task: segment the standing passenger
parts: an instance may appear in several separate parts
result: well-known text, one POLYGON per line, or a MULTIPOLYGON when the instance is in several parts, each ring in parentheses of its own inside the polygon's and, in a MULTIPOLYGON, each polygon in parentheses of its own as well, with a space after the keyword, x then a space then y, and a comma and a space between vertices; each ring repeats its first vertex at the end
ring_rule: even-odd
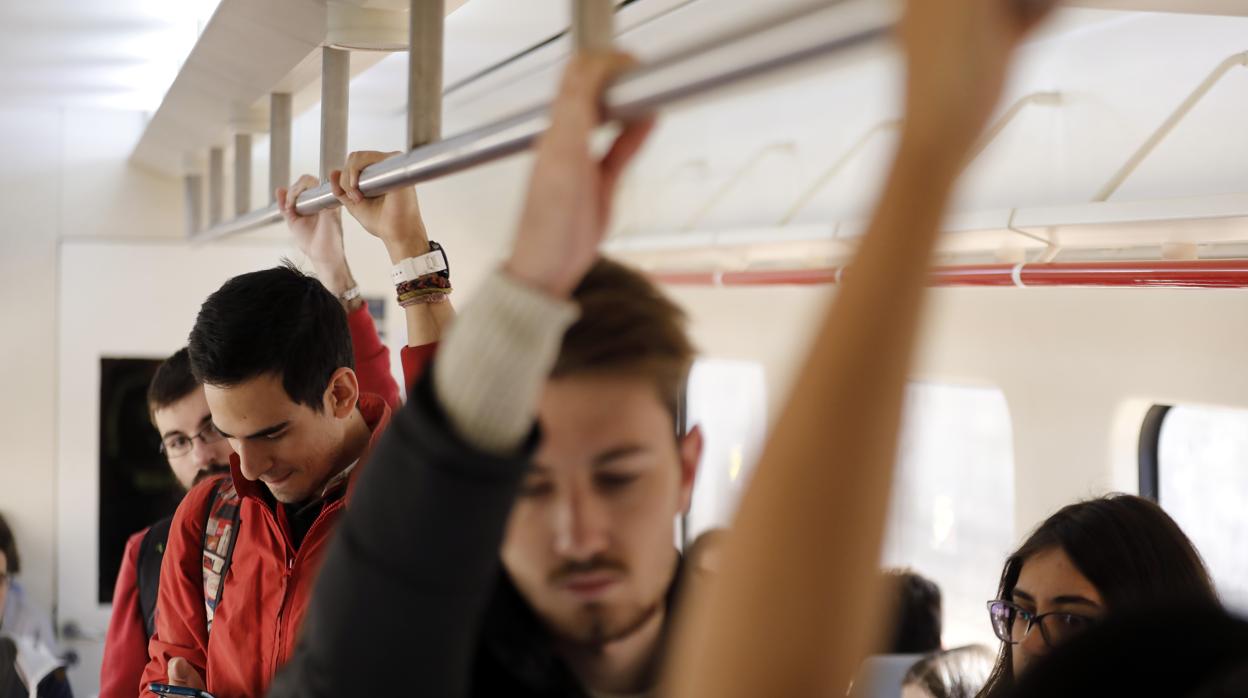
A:
MULTIPOLYGON (((148 644, 154 631, 161 565, 172 515, 129 537, 116 581, 101 670, 101 698, 132 698, 140 692, 140 680, 149 659, 148 644)), ((160 364, 147 392, 149 416, 161 439, 161 449, 178 484, 187 492, 205 478, 229 475, 232 449, 213 424, 203 388, 192 373, 187 348, 182 348, 160 364)), ((390 373, 389 351, 381 341, 362 298, 343 298, 356 285, 343 251, 341 222, 337 213, 325 212, 314 217, 291 217, 287 220, 297 246, 309 259, 323 285, 341 301, 347 318, 361 389, 382 396, 391 407, 397 407, 398 387, 390 373)), ((295 186, 305 188, 309 182, 302 180, 295 186)))
MULTIPOLYGON (((376 451, 327 560, 296 657, 275 683, 272 696, 382 695, 390 691, 425 696, 536 697, 651 696, 657 684, 678 584, 679 556, 673 544, 676 518, 688 505, 701 448, 700 431, 679 432, 676 409, 693 356, 683 313, 640 273, 598 256, 616 180, 649 131, 648 122, 628 125, 602 161, 590 154, 588 138, 602 118, 596 102, 608 78, 627 64, 619 57, 578 58, 567 73, 553 113, 554 125, 542 142, 525 212, 509 259, 480 288, 376 451)), ((360 167, 379 156, 361 157, 349 170, 345 199, 350 209, 365 201, 351 186, 360 167)))
MULTIPOLYGON (((290 655, 322 556, 371 445, 385 427, 398 392, 388 374, 388 359, 374 331, 368 365, 385 372, 385 399, 368 393, 356 373, 351 331, 356 322, 343 311, 346 302, 372 326, 356 292, 337 295, 326 289, 351 280, 328 273, 319 282, 288 266, 245 274, 230 280, 203 304, 189 340, 190 362, 212 416, 212 425, 232 447, 230 476, 219 482, 206 482, 192 489, 174 516, 160 582, 156 628, 140 687, 146 696, 148 683, 159 682, 206 689, 221 697, 262 695, 277 670, 290 655)), ((335 213, 322 213, 315 224, 291 209, 299 192, 316 181, 303 177, 291 192, 279 191, 279 200, 293 231, 310 233, 303 247, 315 264, 342 253, 341 229, 335 213)), ((427 348, 403 350, 405 369, 420 365, 421 352, 435 346, 441 326, 409 310, 407 322, 427 348)), ((411 225, 405 237, 408 248, 430 250, 421 225, 411 225)), ((408 190, 412 205, 407 212, 419 219, 414 191, 408 190)))

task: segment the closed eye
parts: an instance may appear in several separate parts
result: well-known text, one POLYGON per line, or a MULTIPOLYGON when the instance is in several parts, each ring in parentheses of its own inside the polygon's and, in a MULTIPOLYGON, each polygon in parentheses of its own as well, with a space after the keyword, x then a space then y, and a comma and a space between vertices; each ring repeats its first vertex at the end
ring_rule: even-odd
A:
POLYGON ((638 475, 634 474, 599 473, 595 475, 595 481, 600 488, 609 491, 622 489, 632 484, 638 479, 638 475))
POLYGON ((553 484, 549 481, 545 480, 534 480, 523 483, 519 492, 519 496, 529 498, 534 498, 546 496, 554 492, 553 484))

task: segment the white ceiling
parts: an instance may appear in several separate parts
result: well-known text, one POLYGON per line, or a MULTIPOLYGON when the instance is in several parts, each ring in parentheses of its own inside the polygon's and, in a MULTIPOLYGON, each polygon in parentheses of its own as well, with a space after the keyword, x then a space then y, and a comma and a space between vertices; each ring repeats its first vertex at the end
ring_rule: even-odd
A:
POLYGON ((151 111, 158 105, 198 37, 201 26, 208 20, 219 0, 3 0, 0 9, 0 106, 100 107, 151 111))

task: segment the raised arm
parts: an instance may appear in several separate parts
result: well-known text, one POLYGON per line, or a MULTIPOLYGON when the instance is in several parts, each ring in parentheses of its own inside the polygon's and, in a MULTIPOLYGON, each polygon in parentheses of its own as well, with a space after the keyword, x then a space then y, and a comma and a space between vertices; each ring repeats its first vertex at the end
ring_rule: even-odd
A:
POLYGON ((906 378, 914 348, 929 260, 951 189, 998 98, 1012 51, 1048 5, 1032 2, 1026 12, 1016 0, 910 0, 900 34, 907 53, 906 118, 900 148, 865 239, 821 328, 744 498, 720 570, 705 599, 694 599, 682 621, 675 660, 669 667, 665 695, 683 698, 842 695, 882 622, 879 593, 873 581, 879 558, 906 378))
POLYGON ((320 184, 312 175, 303 175, 289 188, 276 189, 276 198, 297 246, 312 264, 317 277, 342 304, 347 316, 355 360, 355 367, 361 390, 381 397, 392 409, 399 407, 399 390, 391 371, 389 350, 381 340, 346 258, 340 212, 326 210, 311 216, 300 216, 292 206, 302 192, 320 184))
MULTIPOLYGON (((371 151, 358 151, 350 154, 343 169, 331 171, 329 180, 335 194, 352 216, 371 234, 378 237, 383 243, 393 265, 405 259, 420 257, 432 251, 414 187, 408 187, 373 198, 365 198, 358 187, 361 170, 396 154, 371 151)), ((420 347, 438 342, 454 316, 454 311, 448 297, 442 296, 438 302, 409 304, 404 309, 408 331, 408 347, 420 347)))
POLYGON ((622 169, 644 140, 649 125, 642 123, 626 128, 603 159, 591 152, 589 139, 601 119, 597 104, 603 85, 625 62, 617 56, 577 60, 568 72, 553 114, 553 126, 540 145, 525 210, 510 259, 466 309, 439 355, 437 369, 414 386, 407 405, 397 412, 360 478, 320 574, 295 655, 273 684, 271 698, 387 694, 411 684, 421 696, 464 696, 470 687, 480 621, 496 580, 499 550, 507 518, 527 467, 540 392, 564 331, 576 315, 568 296, 596 259, 615 182, 622 169), (371 640, 361 643, 357 629, 368 628, 371 640), (549 255, 529 254, 525 251, 548 250, 549 255))

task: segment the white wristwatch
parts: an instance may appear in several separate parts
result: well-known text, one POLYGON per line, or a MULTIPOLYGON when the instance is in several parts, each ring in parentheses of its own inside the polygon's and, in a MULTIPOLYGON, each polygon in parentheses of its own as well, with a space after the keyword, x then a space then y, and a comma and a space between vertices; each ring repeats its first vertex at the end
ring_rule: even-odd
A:
POLYGON ((429 253, 416 257, 412 257, 401 260, 392 267, 392 282, 396 285, 432 274, 447 271, 448 267, 444 251, 440 248, 434 248, 429 253))

